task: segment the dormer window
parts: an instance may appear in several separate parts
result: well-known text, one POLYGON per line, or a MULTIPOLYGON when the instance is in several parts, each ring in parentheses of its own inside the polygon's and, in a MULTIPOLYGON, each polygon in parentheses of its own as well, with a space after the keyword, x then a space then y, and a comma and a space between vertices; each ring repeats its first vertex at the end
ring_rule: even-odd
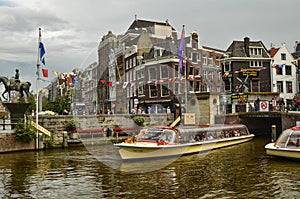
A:
POLYGON ((154 57, 161 57, 164 49, 163 48, 159 48, 155 47, 154 50, 154 57))
POLYGON ((257 48, 251 47, 249 48, 250 56, 258 57, 262 56, 262 48, 257 48))

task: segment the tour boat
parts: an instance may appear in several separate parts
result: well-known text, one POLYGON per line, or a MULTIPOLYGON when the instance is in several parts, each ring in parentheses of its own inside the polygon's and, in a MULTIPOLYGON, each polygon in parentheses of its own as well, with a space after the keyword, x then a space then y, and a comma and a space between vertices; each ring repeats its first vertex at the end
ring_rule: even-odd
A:
POLYGON ((249 141, 253 139, 254 135, 250 133, 245 125, 237 124, 233 125, 225 125, 203 126, 184 126, 175 128, 166 126, 159 126, 144 128, 141 130, 139 134, 128 139, 124 142, 115 144, 119 149, 120 156, 124 160, 129 160, 155 158, 177 156, 185 155, 204 152, 211 150, 234 145, 249 141))
POLYGON ((265 146, 266 152, 269 155, 287 158, 296 159, 300 160, 300 126, 296 126, 289 129, 283 131, 275 143, 270 143, 265 146))

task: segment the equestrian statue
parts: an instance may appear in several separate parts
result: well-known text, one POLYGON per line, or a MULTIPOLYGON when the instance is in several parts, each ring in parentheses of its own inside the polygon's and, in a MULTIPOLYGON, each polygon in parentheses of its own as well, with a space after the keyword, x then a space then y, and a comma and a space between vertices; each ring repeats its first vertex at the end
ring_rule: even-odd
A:
POLYGON ((20 74, 18 69, 16 69, 16 73, 15 76, 10 79, 4 76, 0 76, 0 83, 3 83, 5 87, 5 91, 2 94, 2 96, 5 100, 11 100, 10 95, 10 91, 12 91, 14 90, 19 92, 22 98, 23 96, 24 98, 24 92, 28 98, 31 95, 30 90, 31 83, 27 81, 28 82, 21 82, 19 78, 20 74), (8 99, 5 96, 6 93, 8 93, 8 99))

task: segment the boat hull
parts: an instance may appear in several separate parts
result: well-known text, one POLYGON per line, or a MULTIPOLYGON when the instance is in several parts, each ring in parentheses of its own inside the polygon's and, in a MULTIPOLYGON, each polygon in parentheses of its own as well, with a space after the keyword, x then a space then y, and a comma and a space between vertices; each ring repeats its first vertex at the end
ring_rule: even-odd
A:
POLYGON ((274 144, 276 143, 270 143, 265 146, 267 156, 268 155, 280 157, 287 158, 296 159, 300 160, 300 149, 291 148, 287 148, 275 147, 274 144))
POLYGON ((152 158, 150 159, 157 158, 166 157, 179 156, 197 153, 205 152, 216 149, 230 146, 246 142, 252 140, 254 136, 253 134, 238 137, 226 138, 217 140, 197 142, 183 144, 165 145, 157 145, 157 143, 143 143, 138 142, 134 143, 124 143, 116 144, 117 147, 119 147, 119 152, 123 160, 130 160, 145 159, 152 158))

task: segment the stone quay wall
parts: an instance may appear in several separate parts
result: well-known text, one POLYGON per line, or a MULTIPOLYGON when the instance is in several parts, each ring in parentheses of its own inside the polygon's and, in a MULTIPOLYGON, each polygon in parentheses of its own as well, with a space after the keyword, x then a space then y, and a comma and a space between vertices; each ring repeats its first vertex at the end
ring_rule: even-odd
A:
POLYGON ((35 142, 34 140, 30 142, 25 142, 17 139, 15 133, 0 133, 0 152, 6 152, 19 151, 30 150, 34 150, 35 148, 35 142))
MULTIPOLYGON (((48 130, 52 133, 55 146, 64 146, 64 133, 66 133, 66 128, 69 121, 74 120, 76 124, 76 130, 96 130, 102 129, 103 134, 106 134, 107 128, 112 129, 112 134, 116 133, 113 130, 114 128, 125 129, 138 129, 139 127, 135 124, 134 120, 139 117, 144 118, 144 126, 153 125, 169 125, 174 119, 173 114, 150 114, 152 115, 144 114, 116 114, 112 115, 82 115, 74 116, 68 115, 46 116, 39 116, 39 125, 40 125, 48 130)), ((68 132, 68 139, 74 141, 75 138, 72 135, 72 133, 68 132)), ((37 119, 34 117, 28 118, 34 121, 37 119)))

